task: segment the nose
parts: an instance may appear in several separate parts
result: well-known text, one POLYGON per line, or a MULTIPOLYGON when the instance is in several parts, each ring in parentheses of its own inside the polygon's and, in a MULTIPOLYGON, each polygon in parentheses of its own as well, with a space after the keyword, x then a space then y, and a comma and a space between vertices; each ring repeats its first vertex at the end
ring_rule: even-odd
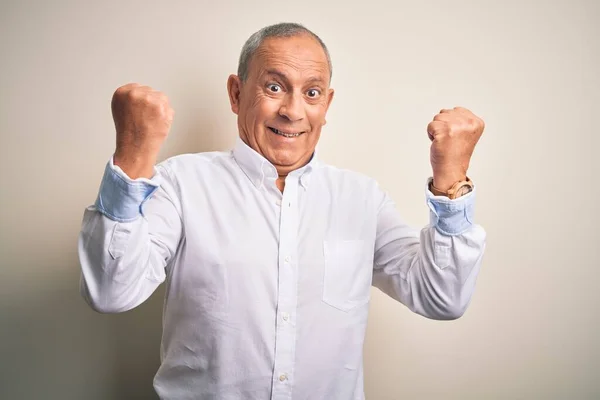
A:
POLYGON ((287 119, 292 122, 301 121, 304 117, 304 106, 301 94, 291 92, 286 95, 279 109, 279 115, 287 119))

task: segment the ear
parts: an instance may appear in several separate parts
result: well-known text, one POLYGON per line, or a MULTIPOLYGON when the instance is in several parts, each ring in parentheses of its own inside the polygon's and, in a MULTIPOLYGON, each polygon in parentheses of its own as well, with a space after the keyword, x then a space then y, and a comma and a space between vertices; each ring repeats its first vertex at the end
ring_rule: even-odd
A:
POLYGON ((239 111, 240 101, 241 88, 242 84, 241 79, 236 75, 233 74, 229 76, 227 83, 227 88, 230 101, 231 108, 233 112, 237 115, 239 111))
MULTIPOLYGON (((331 88, 327 90, 327 97, 326 114, 330 106, 334 96, 334 89, 331 88)), ((323 122, 323 125, 325 125, 327 121, 324 118, 323 122)))

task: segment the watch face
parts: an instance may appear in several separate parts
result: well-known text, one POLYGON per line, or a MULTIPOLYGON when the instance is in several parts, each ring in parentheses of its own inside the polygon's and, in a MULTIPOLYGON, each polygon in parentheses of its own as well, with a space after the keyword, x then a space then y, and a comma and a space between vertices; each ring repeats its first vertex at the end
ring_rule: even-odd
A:
POLYGON ((472 187, 468 185, 463 185, 456 193, 456 197, 459 197, 471 192, 473 189, 472 187))

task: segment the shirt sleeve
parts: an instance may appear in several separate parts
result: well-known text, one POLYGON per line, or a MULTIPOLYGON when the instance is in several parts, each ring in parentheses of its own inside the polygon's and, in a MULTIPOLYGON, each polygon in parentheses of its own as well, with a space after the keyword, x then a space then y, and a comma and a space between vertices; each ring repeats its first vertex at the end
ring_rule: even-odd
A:
POLYGON ((430 224, 419 231, 407 225, 403 220, 389 196, 381 191, 378 195, 380 199, 377 220, 373 281, 373 285, 405 305, 414 312, 432 319, 456 319, 464 314, 474 293, 476 278, 480 269, 486 242, 486 233, 482 227, 473 223, 473 217, 476 189, 470 193, 454 200, 434 195, 426 189, 426 201, 430 211, 430 224))
POLYGON ((476 192, 475 188, 471 192, 456 199, 450 199, 444 196, 435 196, 429 189, 429 183, 434 179, 429 177, 425 190, 427 204, 430 210, 430 217, 431 225, 436 227, 441 234, 448 235, 458 235, 469 229, 472 225, 476 192))
POLYGON ((170 175, 166 161, 156 167, 152 179, 130 179, 119 167, 114 165, 111 160, 107 164, 95 204, 85 209, 79 238, 78 251, 81 270, 80 292, 91 307, 99 312, 114 313, 129 310, 144 302, 165 279, 169 263, 176 253, 182 236, 181 212, 174 182, 170 175))
MULTIPOLYGON (((95 204, 96 209, 107 217, 115 221, 122 222, 127 222, 135 220, 140 215, 142 215, 142 207, 144 203, 160 186, 157 180, 153 180, 144 178, 140 178, 133 180, 128 177, 120 167, 114 165, 112 156, 106 166, 98 195, 95 204)), ((155 177, 157 176, 155 168, 155 177)))

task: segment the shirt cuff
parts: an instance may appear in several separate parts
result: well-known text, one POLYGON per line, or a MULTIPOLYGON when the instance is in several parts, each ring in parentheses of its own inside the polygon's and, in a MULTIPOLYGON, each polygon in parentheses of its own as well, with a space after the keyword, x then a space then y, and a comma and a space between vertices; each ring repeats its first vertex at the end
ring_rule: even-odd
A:
POLYGON ((95 204, 96 209, 110 219, 120 222, 129 222, 138 218, 142 213, 142 205, 160 186, 154 179, 140 178, 133 180, 126 175, 124 171, 113 163, 112 156, 106 166, 99 192, 95 204))
POLYGON ((471 192, 456 199, 450 199, 444 196, 435 196, 429 189, 429 184, 433 179, 431 176, 427 181, 426 190, 425 188, 427 204, 430 210, 430 217, 431 225, 435 226, 440 233, 451 236, 460 235, 470 228, 473 224, 474 208, 476 192, 475 186, 471 192))

